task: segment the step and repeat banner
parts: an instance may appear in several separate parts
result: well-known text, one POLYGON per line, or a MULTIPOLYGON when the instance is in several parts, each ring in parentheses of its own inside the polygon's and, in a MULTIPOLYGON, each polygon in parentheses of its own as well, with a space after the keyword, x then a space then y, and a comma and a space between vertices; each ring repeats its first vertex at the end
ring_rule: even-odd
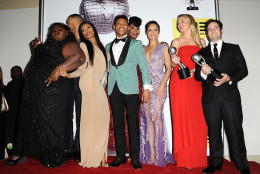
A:
MULTIPOLYGON (((114 17, 117 15, 123 14, 129 17, 132 16, 139 16, 142 20, 142 24, 140 27, 141 34, 138 38, 144 45, 148 44, 148 40, 146 36, 144 27, 147 22, 151 20, 154 20, 158 22, 160 26, 160 32, 159 41, 167 42, 170 46, 172 40, 180 36, 180 34, 177 30, 176 26, 177 16, 180 14, 190 14, 195 18, 199 32, 201 37, 206 39, 205 28, 205 21, 212 18, 217 19, 219 18, 218 9, 218 0, 151 0, 147 1, 143 0, 41 0, 41 34, 43 42, 46 39, 47 31, 51 23, 56 22, 61 22, 65 23, 68 16, 75 13, 80 14, 84 19, 92 22, 98 30, 101 41, 106 44, 113 40, 115 38, 115 34, 112 28, 114 17)), ((169 98, 168 96, 165 105, 165 118, 167 126, 167 130, 169 139, 169 148, 172 149, 172 140, 171 117, 169 103, 169 98)))

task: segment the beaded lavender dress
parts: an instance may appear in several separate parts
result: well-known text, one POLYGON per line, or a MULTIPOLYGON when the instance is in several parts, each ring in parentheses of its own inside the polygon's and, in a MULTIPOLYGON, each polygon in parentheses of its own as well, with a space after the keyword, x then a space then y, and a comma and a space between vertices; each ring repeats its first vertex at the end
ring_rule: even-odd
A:
MULTIPOLYGON (((163 79, 164 75, 164 68, 165 64, 164 59, 164 50, 167 45, 159 43, 155 48, 151 56, 150 62, 148 62, 149 69, 152 82, 153 86, 153 91, 151 91, 151 97, 148 103, 142 103, 141 106, 140 131, 140 155, 139 159, 141 163, 148 164, 153 164, 157 166, 164 167, 169 163, 174 163, 173 155, 169 152, 168 147, 168 139, 167 137, 163 111, 166 95, 159 101, 156 97, 154 90, 160 85, 163 79)), ((165 94, 167 94, 166 85, 165 87, 165 94)))

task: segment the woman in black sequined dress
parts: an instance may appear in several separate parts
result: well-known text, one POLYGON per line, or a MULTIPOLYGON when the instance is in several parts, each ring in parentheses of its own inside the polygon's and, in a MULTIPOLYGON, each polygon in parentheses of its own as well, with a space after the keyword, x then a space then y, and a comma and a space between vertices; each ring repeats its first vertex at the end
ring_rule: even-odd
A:
POLYGON ((17 147, 14 152, 14 156, 5 164, 15 165, 23 161, 22 158, 31 155, 35 155, 39 156, 42 165, 50 167, 57 167, 63 164, 67 160, 70 136, 70 131, 72 124, 71 115, 71 96, 73 85, 73 81, 59 76, 59 71, 62 66, 71 71, 78 67, 85 62, 85 56, 66 25, 62 23, 55 23, 50 26, 47 38, 44 44, 39 44, 35 49, 35 57, 28 70, 24 86, 22 97, 22 104, 20 112, 20 118, 18 131, 19 136, 17 140, 17 147))

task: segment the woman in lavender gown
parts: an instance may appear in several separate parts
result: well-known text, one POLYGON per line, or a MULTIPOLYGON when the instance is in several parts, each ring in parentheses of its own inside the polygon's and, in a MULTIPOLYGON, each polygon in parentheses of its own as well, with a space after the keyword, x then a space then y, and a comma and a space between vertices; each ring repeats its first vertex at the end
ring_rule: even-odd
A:
POLYGON ((170 56, 168 52, 168 46, 164 44, 158 42, 158 39, 160 31, 160 27, 156 21, 149 21, 145 26, 146 34, 149 40, 149 44, 145 48, 146 57, 147 59, 151 78, 153 86, 153 91, 151 91, 151 98, 149 102, 141 104, 140 134, 140 162, 147 164, 153 164, 157 166, 164 167, 169 163, 174 163, 173 157, 168 150, 167 146, 168 144, 163 112, 164 105, 167 93, 166 86, 167 86, 167 82, 172 72, 171 67, 171 63, 170 56), (165 72, 163 71, 165 66, 165 72))

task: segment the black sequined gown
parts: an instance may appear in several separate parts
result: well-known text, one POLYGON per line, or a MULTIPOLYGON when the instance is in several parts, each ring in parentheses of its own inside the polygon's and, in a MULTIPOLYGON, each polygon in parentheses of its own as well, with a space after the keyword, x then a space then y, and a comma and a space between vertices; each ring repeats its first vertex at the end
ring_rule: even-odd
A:
POLYGON ((39 45, 35 50, 35 57, 28 70, 22 96, 22 107, 20 113, 22 118, 23 130, 23 135, 22 156, 35 155, 33 154, 39 155, 42 164, 49 167, 56 167, 61 165, 67 160, 67 150, 69 146, 70 130, 72 124, 71 115, 71 97, 73 85, 72 79, 67 79, 60 77, 58 81, 52 83, 47 87, 45 81, 55 67, 65 61, 65 60, 62 54, 62 48, 69 40, 64 40, 56 43, 48 43, 39 45))

